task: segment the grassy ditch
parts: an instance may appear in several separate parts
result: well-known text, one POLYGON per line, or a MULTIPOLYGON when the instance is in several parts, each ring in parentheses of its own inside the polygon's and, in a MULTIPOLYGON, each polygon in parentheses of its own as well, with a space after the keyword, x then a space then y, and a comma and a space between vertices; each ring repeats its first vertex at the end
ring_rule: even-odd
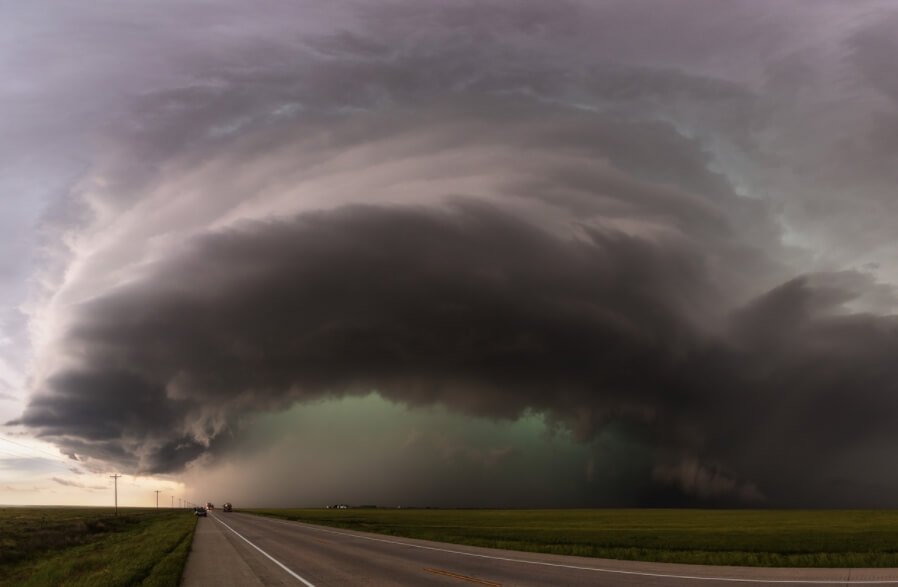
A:
POLYGON ((118 517, 109 508, 0 508, 0 587, 12 586, 35 587, 44 585, 107 587, 127 586, 174 587, 178 586, 190 547, 196 522, 195 517, 185 510, 121 509, 118 517))
POLYGON ((798 510, 485 510, 388 509, 257 509, 246 512, 349 529, 477 546, 569 555, 650 561, 714 565, 809 567, 898 567, 898 511, 798 510))

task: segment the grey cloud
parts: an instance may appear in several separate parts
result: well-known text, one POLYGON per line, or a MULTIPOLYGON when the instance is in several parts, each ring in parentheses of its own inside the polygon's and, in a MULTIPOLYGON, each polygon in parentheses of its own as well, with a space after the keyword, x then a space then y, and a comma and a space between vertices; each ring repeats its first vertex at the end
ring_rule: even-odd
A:
POLYGON ((37 457, 5 457, 0 460, 0 469, 6 469, 14 471, 24 471, 30 473, 41 473, 53 470, 59 463, 48 459, 37 457))
MULTIPOLYGON (((314 127, 299 126, 298 132, 327 128, 363 111, 384 116, 379 127, 364 124, 349 137, 336 132, 331 148, 340 147, 340 139, 360 142, 391 131, 390 124, 424 124, 434 104, 491 113, 495 124, 502 121, 506 105, 531 101, 548 111, 571 105, 614 110, 613 120, 669 119, 674 110, 697 106, 702 120, 731 125, 742 119, 740 134, 746 134, 764 111, 756 95, 738 82, 638 63, 599 58, 583 63, 571 60, 569 43, 546 44, 531 35, 533 26, 544 32, 547 42, 573 27, 571 41, 600 38, 584 30, 584 20, 610 26, 621 7, 614 5, 597 11, 572 2, 548 11, 539 3, 520 3, 514 11, 502 2, 437 7, 426 6, 411 10, 403 3, 363 10, 365 27, 346 28, 324 34, 303 36, 300 44, 265 48, 267 58, 251 67, 231 65, 211 68, 208 74, 182 84, 145 92, 131 99, 128 110, 105 129, 116 138, 103 168, 107 180, 125 182, 119 189, 107 189, 109 197, 128 198, 144 180, 148 182, 161 163, 182 155, 194 163, 225 142, 263 128, 279 127, 296 118, 314 127), (492 98, 493 108, 483 109, 481 103, 492 98)), ((664 172, 664 166, 678 164, 675 151, 649 173, 664 172)), ((586 53, 601 55, 601 50, 584 47, 586 53)))
POLYGON ((893 14, 881 19, 874 25, 861 29, 854 34, 850 42, 852 59, 859 65, 860 72, 871 86, 875 87, 884 95, 894 102, 898 100, 898 85, 892 76, 888 76, 889 66, 889 58, 898 52, 898 45, 890 32, 898 22, 898 15, 893 14))
POLYGON ((43 490, 36 486, 26 487, 9 485, 5 485, 1 488, 4 492, 19 493, 39 494, 43 492, 43 490))
POLYGON ((57 477, 51 477, 51 480, 60 485, 68 487, 73 487, 82 489, 86 489, 96 491, 102 490, 106 490, 109 488, 102 486, 90 485, 86 485, 82 483, 61 478, 57 477))

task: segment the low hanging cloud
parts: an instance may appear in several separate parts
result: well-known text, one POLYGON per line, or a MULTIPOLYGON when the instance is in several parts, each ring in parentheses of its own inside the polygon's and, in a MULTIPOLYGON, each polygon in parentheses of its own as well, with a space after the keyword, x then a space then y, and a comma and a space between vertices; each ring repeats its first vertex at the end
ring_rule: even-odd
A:
POLYGON ((729 499, 736 498, 744 503, 763 502, 765 498, 753 483, 741 483, 719 468, 706 466, 694 458, 689 458, 673 465, 662 464, 653 469, 653 477, 662 483, 675 486, 685 494, 694 496, 702 500, 729 499))
POLYGON ((88 485, 78 482, 57 477, 52 477, 51 480, 58 484, 66 487, 70 487, 89 490, 94 491, 106 491, 108 487, 96 485, 88 485))
MULTIPOLYGON (((413 10, 401 1, 379 10, 335 3, 333 23, 319 14, 292 31, 287 18, 256 23, 271 35, 218 39, 219 25, 189 27, 192 35, 222 44, 215 58, 174 34, 171 41, 194 49, 180 83, 154 76, 105 128, 86 176, 44 219, 45 286, 30 315, 38 349, 29 404, 18 422, 75 455, 138 473, 176 473, 193 464, 226 460, 255 416, 317 399, 370 393, 413 408, 438 405, 476 417, 509 421, 534 412, 589 445, 611 425, 620 425, 652 458, 644 477, 658 492, 651 503, 800 503, 811 494, 822 504, 877 504, 898 481, 883 465, 896 441, 898 320, 884 216, 893 183, 868 155, 893 144, 889 133, 869 133, 865 101, 850 101, 823 122, 806 114, 832 105, 817 95, 843 96, 844 88, 830 85, 844 59, 858 63, 869 81, 851 88, 871 102, 895 97, 879 73, 888 45, 880 26, 843 31, 835 4, 815 16, 830 32, 824 57, 804 53, 786 28, 758 16, 755 2, 717 13, 698 2, 671 14, 620 3, 565 3, 549 12, 538 3, 469 3, 413 10), (822 124, 833 137, 856 137, 838 147, 802 138, 822 124), (745 56, 775 46, 763 67, 745 56), (862 207, 831 186, 853 186, 862 207)), ((771 3, 784 22, 805 17, 802 11, 771 3)))

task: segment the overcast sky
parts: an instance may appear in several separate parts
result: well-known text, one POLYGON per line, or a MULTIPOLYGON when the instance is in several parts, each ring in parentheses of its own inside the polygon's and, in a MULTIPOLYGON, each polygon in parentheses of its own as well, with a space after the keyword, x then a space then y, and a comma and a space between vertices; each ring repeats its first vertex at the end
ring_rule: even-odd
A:
POLYGON ((898 161, 898 7, 887 1, 403 1, 205 0, 0 2, 0 421, 0 503, 101 503, 108 473, 127 473, 137 503, 155 489, 256 505, 311 505, 340 501, 432 505, 647 506, 651 505, 898 506, 898 471, 891 465, 898 442, 898 240, 896 236, 898 161))

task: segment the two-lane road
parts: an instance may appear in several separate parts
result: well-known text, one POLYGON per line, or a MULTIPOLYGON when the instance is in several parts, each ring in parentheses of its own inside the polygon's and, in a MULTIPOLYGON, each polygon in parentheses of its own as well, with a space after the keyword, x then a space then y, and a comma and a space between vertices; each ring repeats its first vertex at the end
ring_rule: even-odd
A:
POLYGON ((186 587, 280 585, 315 587, 356 585, 399 586, 440 585, 462 587, 466 585, 497 586, 558 586, 732 587, 740 585, 898 585, 898 569, 765 569, 661 564, 537 554, 463 546, 335 529, 238 513, 210 513, 209 518, 200 518, 182 584, 186 587))

